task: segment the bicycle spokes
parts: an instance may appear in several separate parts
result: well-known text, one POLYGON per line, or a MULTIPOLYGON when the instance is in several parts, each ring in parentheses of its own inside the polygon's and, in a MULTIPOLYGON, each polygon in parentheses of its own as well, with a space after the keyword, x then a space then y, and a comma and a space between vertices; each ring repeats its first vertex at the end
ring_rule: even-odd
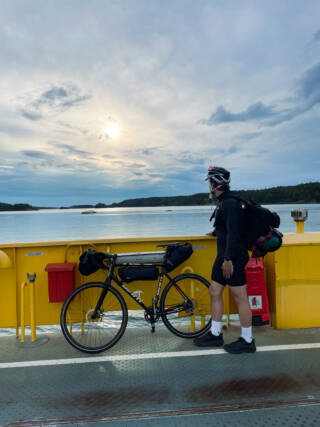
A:
POLYGON ((211 319, 210 310, 210 300, 208 292, 209 283, 204 279, 199 276, 190 274, 191 275, 182 275, 177 277, 169 283, 165 290, 161 303, 163 321, 170 330, 177 335, 185 337, 189 337, 196 336, 207 329, 211 319))

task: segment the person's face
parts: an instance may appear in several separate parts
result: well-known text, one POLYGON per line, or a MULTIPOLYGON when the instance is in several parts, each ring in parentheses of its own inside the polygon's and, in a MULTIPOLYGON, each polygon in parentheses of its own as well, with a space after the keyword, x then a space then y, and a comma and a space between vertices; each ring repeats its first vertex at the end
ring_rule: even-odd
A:
POLYGON ((216 190, 214 181, 211 179, 209 179, 209 188, 212 193, 215 193, 215 189, 216 190))

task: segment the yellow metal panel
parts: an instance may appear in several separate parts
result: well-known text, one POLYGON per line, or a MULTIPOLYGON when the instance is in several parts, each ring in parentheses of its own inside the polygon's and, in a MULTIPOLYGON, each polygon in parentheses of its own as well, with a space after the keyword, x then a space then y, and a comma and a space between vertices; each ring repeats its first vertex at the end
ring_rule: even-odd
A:
MULTIPOLYGON (((46 265, 50 263, 78 262, 80 254, 89 247, 105 252, 116 253, 161 250, 156 245, 176 241, 190 241, 194 248, 193 256, 171 273, 172 276, 180 274, 186 267, 203 276, 210 282, 212 264, 216 254, 216 240, 205 236, 180 236, 176 237, 142 238, 138 239, 104 239, 88 241, 56 242, 0 245, 0 249, 10 260, 10 264, 0 270, 0 327, 13 327, 21 323, 21 283, 26 282, 25 303, 25 325, 30 325, 30 285, 27 279, 27 273, 36 273, 35 290, 35 319, 37 324, 58 324, 62 303, 48 303, 48 275, 45 271, 46 265)), ((272 323, 273 327, 282 328, 307 327, 320 326, 319 304, 320 272, 318 261, 320 257, 320 233, 285 234, 283 247, 274 254, 268 254, 264 260, 272 323)), ((146 305, 151 305, 151 300, 155 293, 157 282, 134 282, 126 286, 130 289, 143 291, 141 295, 146 305)), ((102 281, 107 277, 105 272, 100 271, 88 277, 82 276, 76 269, 74 285, 79 286, 85 282, 102 281)), ((236 307, 227 290, 224 294, 225 312, 236 313, 236 307)), ((129 309, 140 309, 137 303, 124 294, 129 309)), ((208 308, 211 300, 208 294, 208 308)))
POLYGON ((315 237, 319 237, 319 233, 309 233, 313 236, 296 235, 295 238, 291 236, 280 250, 275 253, 275 281, 272 287, 272 294, 275 295, 275 306, 274 327, 281 329, 311 327, 320 327, 320 272, 319 268, 320 250, 320 238, 317 243, 315 237))
POLYGON ((303 281, 286 280, 277 282, 278 303, 277 318, 277 328, 280 329, 320 327, 320 314, 319 309, 320 303, 320 280, 308 281, 303 281))
POLYGON ((320 233, 318 232, 306 232, 308 233, 303 233, 299 234, 291 233, 285 234, 283 237, 283 246, 295 244, 303 244, 308 245, 313 243, 318 244, 319 244, 320 240, 320 233))
POLYGON ((10 260, 9 266, 6 261, 6 268, 0 268, 0 325, 16 327, 17 323, 16 292, 16 280, 15 257, 15 248, 1 248, 1 250, 10 260))
POLYGON ((304 245, 293 244, 282 248, 276 254, 276 274, 277 280, 298 279, 315 279, 319 278, 320 244, 304 245))
MULTIPOLYGON (((205 236, 168 237, 133 239, 119 239, 87 241, 57 242, 35 243, 0 245, 0 249, 8 255, 13 263, 11 269, 2 269, 0 275, 0 327, 13 327, 21 324, 21 283, 27 282, 24 301, 25 325, 30 325, 30 306, 32 302, 30 298, 30 284, 27 279, 27 273, 31 274, 36 273, 36 278, 34 286, 35 302, 35 319, 37 325, 59 323, 59 319, 62 303, 48 303, 48 273, 44 271, 47 264, 52 263, 74 262, 78 263, 80 254, 85 250, 90 247, 102 252, 119 253, 142 251, 164 250, 156 245, 176 241, 184 242, 189 241, 194 245, 194 253, 190 258, 169 275, 174 276, 181 273, 184 268, 188 266, 195 272, 210 280, 212 263, 216 255, 216 240, 205 236)), ((157 282, 134 282, 126 286, 131 290, 141 290, 145 305, 151 305, 151 301, 156 292, 157 282)), ((76 268, 75 277, 75 287, 87 282, 104 281, 107 273, 100 271, 87 277, 81 276, 76 268)), ((140 309, 140 306, 125 293, 121 290, 129 309, 140 309)))

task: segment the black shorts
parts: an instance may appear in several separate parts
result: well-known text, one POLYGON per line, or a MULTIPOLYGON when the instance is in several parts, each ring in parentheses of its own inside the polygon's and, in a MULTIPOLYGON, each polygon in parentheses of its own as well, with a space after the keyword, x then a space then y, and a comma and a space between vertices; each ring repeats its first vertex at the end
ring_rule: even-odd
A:
POLYGON ((216 282, 224 286, 228 284, 230 286, 242 286, 246 284, 245 267, 249 260, 248 254, 242 255, 233 260, 233 273, 229 280, 223 277, 222 266, 223 261, 224 263, 224 257, 217 257, 214 263, 212 270, 211 279, 216 282))

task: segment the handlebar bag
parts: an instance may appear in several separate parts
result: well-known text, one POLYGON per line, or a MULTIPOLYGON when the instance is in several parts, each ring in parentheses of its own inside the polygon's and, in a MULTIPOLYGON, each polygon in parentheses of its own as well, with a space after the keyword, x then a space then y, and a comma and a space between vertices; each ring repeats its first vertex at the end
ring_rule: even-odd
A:
POLYGON ((78 268, 81 274, 87 276, 94 273, 100 269, 105 269, 106 268, 104 264, 103 265, 103 261, 106 257, 105 253, 95 251, 90 249, 88 249, 80 256, 79 260, 79 264, 78 268))
POLYGON ((171 272, 173 270, 181 264, 191 256, 193 252, 192 246, 190 243, 186 243, 175 247, 168 247, 166 256, 165 261, 165 268, 167 272, 171 272))
POLYGON ((159 277, 159 273, 158 269, 154 266, 149 266, 151 267, 125 267, 119 268, 118 272, 120 279, 126 283, 129 283, 134 281, 155 280, 159 277))

